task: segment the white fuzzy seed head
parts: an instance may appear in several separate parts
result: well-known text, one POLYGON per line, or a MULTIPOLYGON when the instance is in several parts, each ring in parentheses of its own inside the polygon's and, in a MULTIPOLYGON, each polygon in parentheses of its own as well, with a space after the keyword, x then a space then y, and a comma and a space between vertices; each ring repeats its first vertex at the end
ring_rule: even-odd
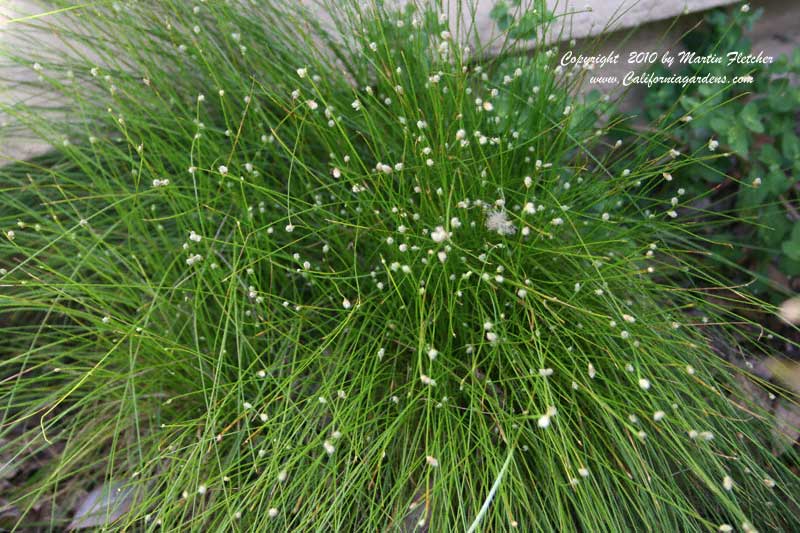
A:
POLYGON ((723 488, 727 491, 731 491, 733 488, 734 484, 733 480, 730 476, 726 475, 723 479, 723 488))
POLYGON ((488 230, 493 231, 501 235, 513 235, 516 231, 516 226, 509 220, 506 211, 501 209, 502 210, 493 210, 488 212, 485 225, 488 230))
POLYGON ((436 386, 436 381, 428 376, 424 374, 423 373, 420 377, 420 381, 425 385, 432 386, 436 386))
POLYGON ((432 240, 437 243, 441 243, 448 239, 449 239, 450 235, 444 228, 443 226, 437 226, 434 231, 430 235, 432 240))
POLYGON ((537 426, 541 429, 545 429, 549 426, 551 422, 551 418, 555 416, 557 412, 556 408, 553 406, 549 406, 547 409, 545 414, 540 417, 537 422, 537 426))

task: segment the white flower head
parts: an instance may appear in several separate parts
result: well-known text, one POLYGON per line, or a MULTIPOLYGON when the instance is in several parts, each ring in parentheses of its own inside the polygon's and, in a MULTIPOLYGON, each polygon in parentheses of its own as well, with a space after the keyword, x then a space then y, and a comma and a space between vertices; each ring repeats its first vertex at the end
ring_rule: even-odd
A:
POLYGON ((424 374, 423 373, 420 377, 420 381, 425 385, 432 386, 436 386, 436 381, 428 376, 424 374))
POLYGON ((513 235, 516 231, 516 226, 508 218, 508 216, 505 210, 492 210, 488 212, 485 224, 488 230, 496 232, 500 235, 513 235))
POLYGON ((190 266, 191 266, 199 262, 203 259, 202 255, 198 254, 195 254, 186 259, 186 264, 190 266))
POLYGON ((727 491, 731 491, 733 488, 734 484, 733 480, 730 476, 726 475, 723 479, 723 488, 727 491))
POLYGON ((545 414, 538 419, 537 424, 540 429, 546 429, 550 424, 552 417, 556 415, 557 411, 554 406, 549 406, 545 414))
POLYGON ((451 234, 445 230, 443 226, 437 226, 434 231, 430 234, 433 241, 437 243, 441 243, 450 238, 451 234))

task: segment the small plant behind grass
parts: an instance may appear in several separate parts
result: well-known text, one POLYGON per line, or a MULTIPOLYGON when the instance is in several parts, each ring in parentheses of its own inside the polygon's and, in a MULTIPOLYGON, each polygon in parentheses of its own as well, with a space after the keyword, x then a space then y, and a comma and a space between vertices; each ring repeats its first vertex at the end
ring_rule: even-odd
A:
POLYGON ((512 38, 497 59, 484 58, 482 46, 464 47, 468 26, 449 21, 438 4, 422 4, 398 12, 341 2, 327 7, 332 33, 296 5, 163 2, 154 7, 131 3, 80 9, 26 22, 88 47, 92 54, 48 58, 45 49, 11 56, 40 75, 35 86, 60 94, 70 110, 62 120, 29 105, 5 110, 56 148, 51 155, 2 167, 0 317, 4 324, 0 386, 3 410, 0 451, 30 472, 13 479, 7 498, 11 529, 60 529, 100 523, 110 528, 218 531, 396 530, 651 531, 789 530, 796 526, 798 487, 793 454, 773 456, 772 417, 740 393, 736 375, 714 354, 706 330, 729 331, 703 296, 720 283, 693 260, 692 228, 675 219, 671 204, 649 199, 648 193, 676 164, 667 151, 617 172, 618 156, 568 91, 551 49, 516 56, 512 38), (86 490, 108 495, 93 513, 73 513, 86 490))
MULTIPOLYGON (((687 34, 684 39, 685 49, 700 58, 713 55, 722 56, 724 61, 718 64, 697 63, 683 65, 677 73, 685 76, 752 77, 753 83, 689 85, 685 88, 675 85, 663 85, 648 91, 643 111, 664 128, 668 127, 679 149, 698 155, 697 161, 678 170, 674 175, 692 195, 704 194, 708 219, 716 212, 737 213, 737 217, 716 221, 713 238, 719 243, 711 249, 729 261, 729 274, 752 282, 749 290, 777 303, 793 291, 788 279, 800 274, 800 231, 796 177, 800 170, 800 131, 797 126, 800 115, 800 89, 795 82, 800 70, 800 47, 768 64, 739 61, 729 64, 728 53, 739 53, 742 57, 764 55, 763 51, 753 49, 747 33, 762 14, 763 9, 737 9, 710 11, 700 28, 687 34)), ((665 73, 660 66, 657 73, 665 73)))

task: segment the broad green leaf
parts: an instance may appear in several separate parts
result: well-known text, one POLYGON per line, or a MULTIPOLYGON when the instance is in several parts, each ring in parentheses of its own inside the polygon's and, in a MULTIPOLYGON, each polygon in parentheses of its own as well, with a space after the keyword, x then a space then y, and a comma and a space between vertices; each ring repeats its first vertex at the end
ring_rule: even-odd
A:
POLYGON ((772 204, 761 210, 761 216, 758 221, 760 225, 757 233, 760 239, 767 247, 776 248, 781 245, 788 235, 792 230, 792 224, 787 218, 784 208, 776 204, 772 204))
POLYGON ((770 169, 768 173, 763 179, 762 187, 765 189, 767 196, 775 197, 786 192, 791 183, 785 172, 777 165, 773 165, 770 169))
POLYGON ((780 113, 790 112, 794 108, 795 104, 789 93, 788 79, 778 79, 771 81, 767 98, 768 103, 773 110, 780 113))
POLYGON ((503 0, 499 0, 490 11, 489 16, 497 23, 499 30, 506 31, 513 22, 513 17, 509 12, 508 4, 503 0))
POLYGON ((710 124, 713 131, 719 136, 723 136, 728 130, 731 127, 731 123, 727 115, 720 112, 715 116, 711 119, 710 124))
POLYGON ((749 136, 746 129, 737 123, 728 128, 725 135, 726 139, 732 150, 743 157, 747 156, 749 148, 749 136))
POLYGON ((792 132, 785 132, 781 141, 781 149, 785 157, 794 163, 796 161, 800 158, 800 138, 792 132))
POLYGON ((800 260, 794 260, 785 255, 782 255, 779 261, 779 267, 780 271, 789 276, 800 276, 800 260))
POLYGON ((743 124, 751 131, 757 133, 761 133, 765 132, 763 123, 761 121, 759 108, 757 102, 751 102, 743 107, 739 115, 743 124))
POLYGON ((525 40, 532 40, 538 38, 538 30, 540 26, 540 17, 538 12, 534 10, 529 10, 523 14, 509 30, 509 34, 511 37, 525 40))
POLYGON ((782 156, 780 152, 771 144, 766 144, 761 147, 758 157, 758 160, 770 167, 773 165, 782 165, 782 156))

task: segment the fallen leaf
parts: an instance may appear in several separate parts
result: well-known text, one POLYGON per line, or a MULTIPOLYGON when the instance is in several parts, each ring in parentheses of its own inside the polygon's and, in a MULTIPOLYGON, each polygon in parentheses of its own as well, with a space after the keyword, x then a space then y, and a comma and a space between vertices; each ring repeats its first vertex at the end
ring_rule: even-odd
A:
POLYGON ((793 361, 774 358, 765 360, 764 364, 774 377, 793 390, 795 393, 800 394, 800 363, 793 361))
POLYGON ((68 529, 73 530, 107 525, 115 521, 130 509, 134 490, 120 481, 109 484, 104 484, 92 490, 79 505, 71 522, 68 529))
POLYGON ((790 450, 796 443, 800 434, 800 408, 796 405, 783 401, 778 404, 775 413, 777 425, 773 432, 775 437, 775 448, 776 455, 780 455, 785 452, 790 450))

